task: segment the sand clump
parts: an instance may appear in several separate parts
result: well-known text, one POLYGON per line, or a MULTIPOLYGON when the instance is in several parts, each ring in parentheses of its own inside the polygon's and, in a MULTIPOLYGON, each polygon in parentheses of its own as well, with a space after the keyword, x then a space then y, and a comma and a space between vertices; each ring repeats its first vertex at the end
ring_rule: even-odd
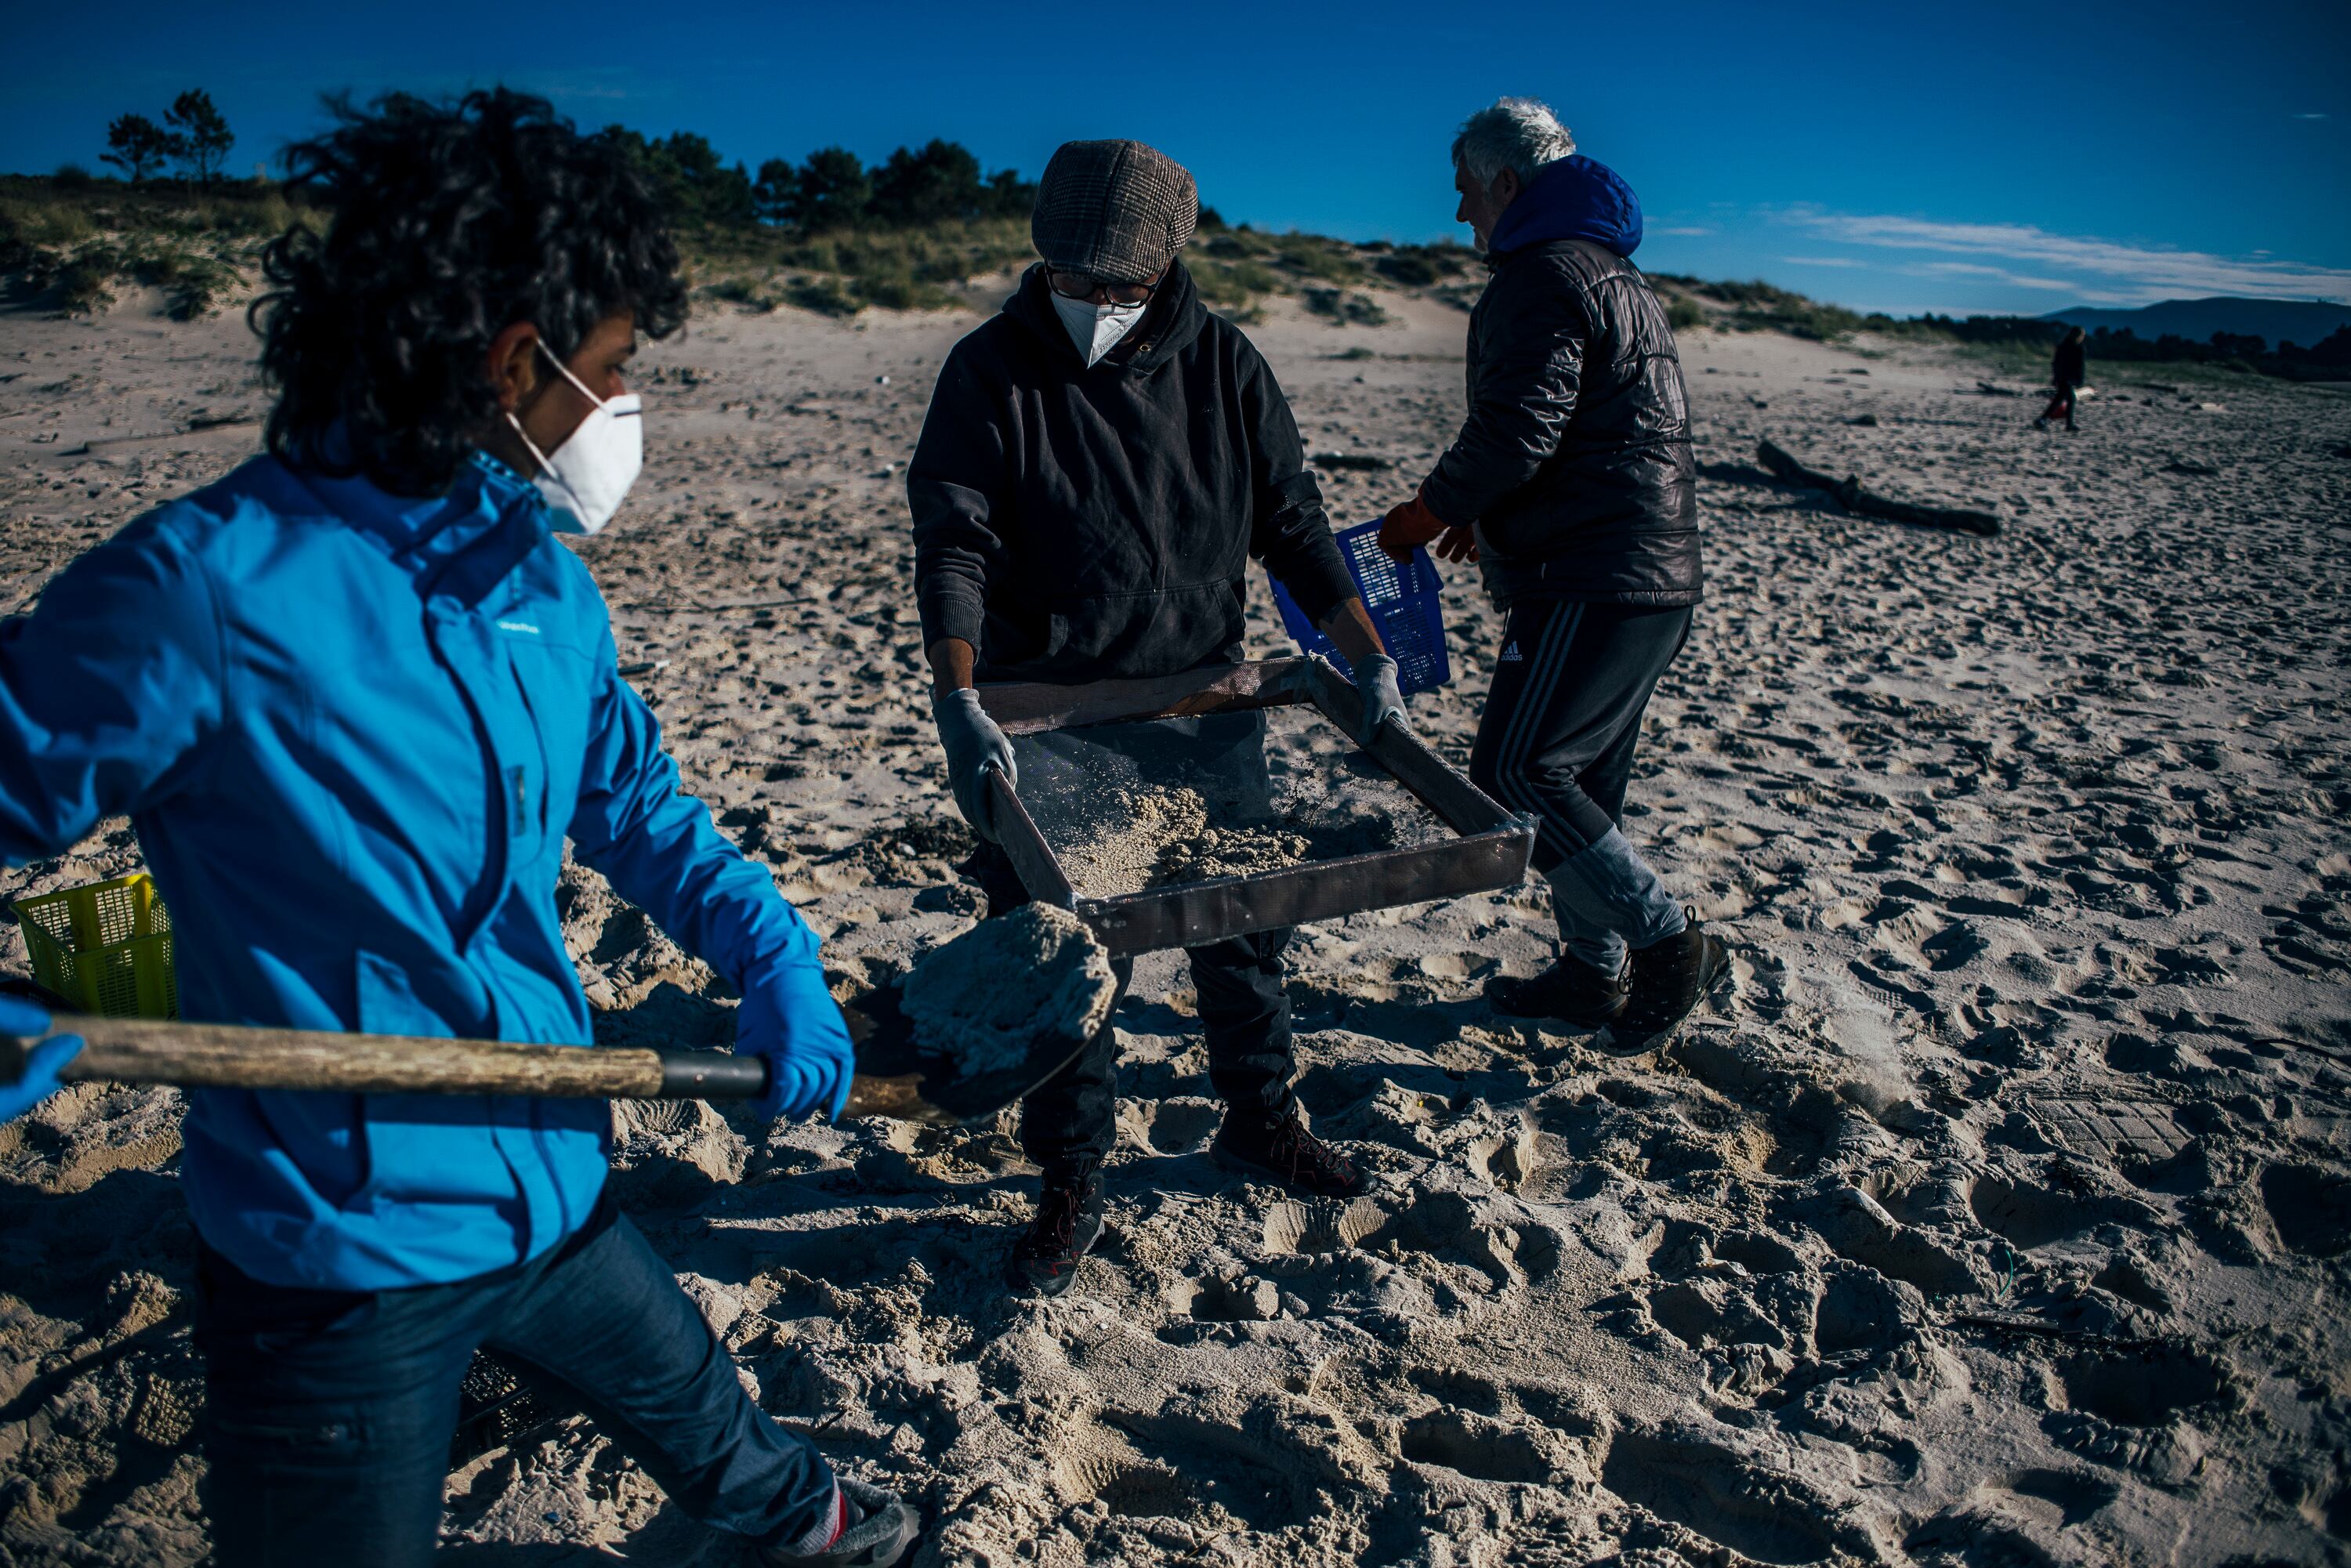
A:
POLYGON ((906 977, 901 998, 919 1050, 946 1056, 959 1071, 973 1078, 1016 1070, 1025 1062, 1040 1038, 1084 1041, 1101 1029, 1114 1004, 1118 983, 1103 945, 1073 913, 1032 902, 924 954, 906 977))
POLYGON ((1270 827, 1222 827, 1205 829, 1198 836, 1169 843, 1162 854, 1151 885, 1166 886, 1230 876, 1248 876, 1301 863, 1314 857, 1312 841, 1306 834, 1270 827))

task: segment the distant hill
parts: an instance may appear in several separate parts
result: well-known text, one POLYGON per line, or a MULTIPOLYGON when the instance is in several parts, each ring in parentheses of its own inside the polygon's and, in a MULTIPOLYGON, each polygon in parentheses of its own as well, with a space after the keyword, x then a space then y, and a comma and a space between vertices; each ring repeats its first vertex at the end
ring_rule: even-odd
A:
POLYGON ((2351 324, 2351 305, 2313 302, 2217 297, 2200 299, 2165 301, 2137 308, 2077 308, 2050 312, 2041 319, 2080 325, 2088 329, 2130 330, 2141 340, 2151 341, 2168 333, 2201 343, 2217 332, 2262 338, 2272 349, 2287 340, 2305 349, 2323 340, 2339 328, 2351 324))

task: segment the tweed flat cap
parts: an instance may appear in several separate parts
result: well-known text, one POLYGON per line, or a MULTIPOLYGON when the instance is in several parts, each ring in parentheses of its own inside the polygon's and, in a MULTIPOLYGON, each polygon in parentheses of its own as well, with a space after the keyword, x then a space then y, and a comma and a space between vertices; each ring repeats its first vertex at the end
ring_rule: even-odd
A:
POLYGON ((1040 255, 1051 266, 1121 281, 1141 281, 1161 271, 1193 236, 1199 210, 1196 182, 1187 170, 1155 149, 1131 140, 1070 141, 1057 149, 1043 172, 1032 216, 1032 240, 1040 255))

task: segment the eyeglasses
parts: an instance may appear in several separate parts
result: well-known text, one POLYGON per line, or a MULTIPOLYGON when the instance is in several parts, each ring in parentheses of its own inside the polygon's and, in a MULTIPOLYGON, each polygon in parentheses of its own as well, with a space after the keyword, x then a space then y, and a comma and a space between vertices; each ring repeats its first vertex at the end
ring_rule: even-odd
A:
POLYGON ((1157 283, 1112 280, 1083 272, 1067 271, 1049 267, 1049 283, 1055 293, 1075 299, 1089 299, 1100 290, 1112 303, 1123 305, 1140 304, 1150 299, 1161 285, 1157 283))

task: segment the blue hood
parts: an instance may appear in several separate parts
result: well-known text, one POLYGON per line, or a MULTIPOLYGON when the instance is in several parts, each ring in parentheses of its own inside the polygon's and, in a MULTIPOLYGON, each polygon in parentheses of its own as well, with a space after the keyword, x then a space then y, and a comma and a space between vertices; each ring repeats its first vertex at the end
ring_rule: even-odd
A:
POLYGON ((1489 256, 1539 244, 1570 240, 1589 240, 1602 245, 1628 259, 1642 241, 1643 225, 1638 199, 1632 188, 1611 169, 1579 153, 1541 167, 1502 214, 1488 242, 1489 256))

